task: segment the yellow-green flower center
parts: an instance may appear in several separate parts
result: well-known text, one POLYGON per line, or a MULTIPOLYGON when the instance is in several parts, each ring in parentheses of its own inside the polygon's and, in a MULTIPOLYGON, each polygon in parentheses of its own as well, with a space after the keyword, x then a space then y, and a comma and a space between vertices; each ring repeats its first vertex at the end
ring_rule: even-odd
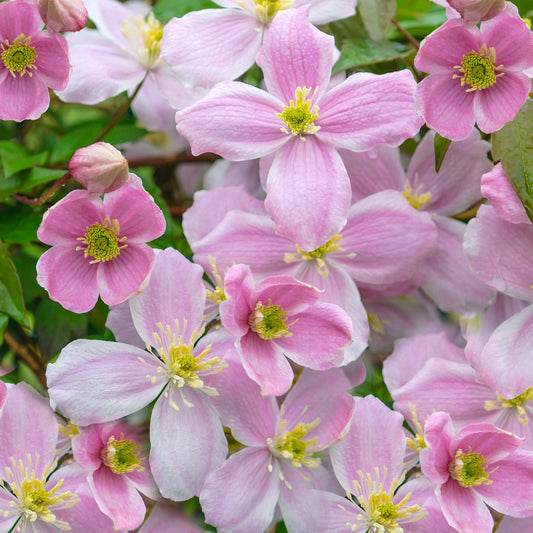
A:
POLYGON ((533 400, 533 387, 531 387, 516 397, 511 399, 507 399, 497 394, 498 401, 486 401, 484 407, 487 411, 507 408, 515 410, 520 423, 527 425, 529 422, 528 414, 524 406, 529 402, 533 400))
POLYGON ((249 317, 249 325, 251 330, 255 332, 263 339, 268 340, 285 336, 290 336, 289 327, 285 322, 287 313, 279 305, 271 305, 270 301, 268 306, 264 306, 261 302, 257 302, 255 310, 249 317))
POLYGON ((141 15, 126 19, 122 24, 120 31, 130 43, 140 63, 147 69, 151 68, 159 59, 163 34, 163 27, 159 21, 157 21, 151 12, 146 19, 141 15))
POLYGON ((30 46, 31 39, 23 34, 19 34, 10 45, 7 39, 2 43, 0 43, 0 47, 2 51, 1 55, 2 61, 13 77, 15 77, 15 72, 19 73, 20 77, 27 73, 31 78, 32 74, 31 69, 37 70, 36 64, 34 64, 37 57, 34 47, 30 46))
POLYGON ((424 193, 420 194, 419 188, 413 191, 412 187, 408 179, 407 180, 402 194, 410 204, 414 208, 418 210, 424 207, 431 199, 431 193, 424 193))
POLYGON ((448 469, 452 478, 458 481, 461 486, 466 487, 478 486, 484 484, 491 484, 492 482, 489 478, 489 474, 486 470, 488 460, 484 459, 481 454, 472 452, 470 448, 466 454, 459 448, 454 459, 449 465, 448 469))
POLYGON ((85 246, 78 246, 75 250, 84 250, 84 257, 92 257, 91 263, 105 262, 113 259, 119 255, 121 249, 125 248, 127 245, 121 243, 126 240, 126 236, 119 239, 119 222, 115 219, 111 222, 108 216, 104 221, 103 226, 99 223, 95 223, 87 227, 84 237, 77 238, 85 246))
POLYGON ((110 436, 106 445, 101 454, 102 463, 110 468, 113 473, 118 474, 129 473, 138 470, 140 471, 144 469, 141 465, 141 461, 138 457, 138 452, 140 448, 132 440, 122 438, 118 440, 110 436))
POLYGON ((279 11, 288 9, 293 6, 294 0, 254 0, 256 16, 263 24, 268 25, 279 11))
POLYGON ((341 235, 337 234, 324 244, 315 250, 311 251, 303 251, 300 247, 296 245, 298 253, 286 253, 283 260, 287 263, 290 263, 300 261, 312 261, 316 264, 319 274, 324 277, 328 277, 328 270, 326 262, 323 258, 328 254, 338 251, 344 251, 338 243, 341 239, 341 235))
POLYGON ((297 87, 295 94, 295 100, 290 100, 290 106, 284 106, 284 112, 275 114, 286 124, 280 129, 285 133, 300 137, 301 140, 305 140, 305 134, 314 134, 321 128, 313 123, 318 117, 319 106, 313 105, 312 100, 307 98, 309 96, 311 89, 306 87, 297 87))
POLYGON ((463 60, 461 64, 454 67, 463 75, 454 74, 453 79, 461 78, 461 86, 469 85, 467 92, 489 88, 496 83, 497 77, 504 76, 503 72, 497 73, 495 72, 502 69, 503 65, 496 66, 496 55, 494 47, 488 48, 484 45, 479 52, 472 51, 463 55, 463 60))

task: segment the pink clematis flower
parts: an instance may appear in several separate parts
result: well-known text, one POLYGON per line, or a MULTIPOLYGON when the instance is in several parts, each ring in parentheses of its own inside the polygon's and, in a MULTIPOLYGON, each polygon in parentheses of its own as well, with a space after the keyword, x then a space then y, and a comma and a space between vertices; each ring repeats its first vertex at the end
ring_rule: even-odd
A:
POLYGON ((455 435, 450 415, 443 412, 436 412, 429 417, 424 427, 424 439, 427 446, 420 453, 421 470, 429 480, 436 485, 436 494, 448 523, 463 533, 492 533, 494 524, 493 519, 487 505, 499 512, 518 518, 523 518, 533 515, 533 452, 519 450, 521 439, 507 432, 486 424, 477 424, 466 426, 455 435))
POLYGON ((533 65, 533 35, 523 20, 503 11, 497 16, 481 24, 480 28, 461 19, 449 20, 424 40, 415 59, 416 68, 431 74, 416 87, 415 98, 417 109, 429 126, 435 129, 443 136, 453 140, 462 140, 469 136, 476 122, 483 132, 489 133, 499 130, 504 124, 513 119, 526 100, 531 89, 530 79, 522 72, 533 65))
POLYGON ((22 0, 16 0, 9 2, 1 2, 0 7, 0 119, 20 121, 39 118, 49 106, 49 98, 48 87, 57 90, 65 89, 68 80, 70 67, 65 37, 42 29, 44 25, 37 7, 22 0))
POLYGON ((163 214, 151 197, 142 187, 138 177, 131 175, 130 182, 114 192, 105 195, 103 200, 84 190, 73 191, 47 211, 37 233, 39 239, 53 247, 42 255, 37 264, 37 282, 49 292, 51 298, 67 309, 79 313, 86 312, 93 308, 100 294, 103 301, 109 305, 115 305, 123 301, 139 290, 151 272, 155 259, 154 251, 145 243, 162 235, 166 226, 163 214))
POLYGON ((379 144, 397 145, 417 132, 421 123, 413 108, 414 79, 407 70, 381 76, 365 73, 353 75, 343 82, 328 90, 333 62, 334 40, 311 25, 307 19, 308 7, 279 12, 272 24, 256 61, 263 71, 269 93, 239 82, 221 82, 205 98, 176 115, 178 130, 190 141, 193 153, 214 152, 229 160, 239 161, 263 157, 271 154, 273 158, 266 181, 266 208, 275 221, 278 233, 294 240, 305 250, 314 250, 336 234, 345 224, 350 202, 350 185, 346 170, 336 149, 341 148, 356 151, 365 151, 379 144))
POLYGON ((313 287, 287 276, 268 277, 255 288, 250 268, 244 265, 235 265, 225 274, 224 291, 227 298, 220 305, 221 322, 229 333, 237 337, 236 346, 247 375, 260 385, 264 395, 282 395, 290 388, 294 375, 286 356, 301 366, 317 369, 331 368, 342 363, 343 357, 340 349, 350 342, 352 335, 351 319, 338 305, 317 302, 322 293, 313 287))

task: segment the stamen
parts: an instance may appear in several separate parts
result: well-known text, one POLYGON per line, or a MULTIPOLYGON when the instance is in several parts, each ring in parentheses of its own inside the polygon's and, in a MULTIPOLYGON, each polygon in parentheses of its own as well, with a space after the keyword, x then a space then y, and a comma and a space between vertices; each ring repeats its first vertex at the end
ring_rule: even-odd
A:
POLYGON ((469 452, 465 454, 460 448, 456 453, 455 459, 449 464, 448 469, 451 477, 457 481, 463 487, 467 487, 478 486, 484 484, 488 485, 493 484, 488 475, 494 471, 486 472, 488 459, 484 459, 481 454, 473 452, 470 446, 469 452))
POLYGON ((121 439, 117 440, 114 436, 110 436, 106 445, 102 450, 101 455, 102 462, 115 474, 129 473, 137 470, 140 471, 144 470, 138 457, 139 446, 129 439, 124 439, 124 435, 121 435, 121 439))
POLYGON ((431 199, 431 193, 427 192, 428 193, 419 194, 420 185, 414 192, 409 181, 407 180, 402 194, 411 205, 414 208, 418 210, 425 206, 431 199))
POLYGON ((289 330, 289 325, 285 324, 287 312, 283 311, 281 307, 276 305, 272 305, 269 299, 269 303, 266 307, 261 302, 257 302, 255 310, 249 317, 248 322, 251 330, 257 333, 260 338, 267 340, 283 337, 288 337, 292 335, 289 330))
POLYGON ((313 104, 312 100, 315 97, 318 87, 316 88, 312 97, 308 99, 311 89, 307 87, 297 87, 295 94, 295 100, 290 100, 290 106, 284 106, 284 112, 275 114, 285 123, 286 127, 281 127, 281 131, 285 133, 297 136, 303 141, 305 141, 305 134, 314 134, 320 130, 320 126, 316 126, 314 122, 318 117, 319 106, 315 105, 311 110, 313 104))
POLYGON ((461 78, 461 86, 469 85, 467 92, 486 89, 496 83, 497 78, 505 74, 502 72, 496 74, 496 71, 501 70, 503 65, 496 66, 496 53, 494 47, 488 48, 484 44, 478 53, 473 50, 468 54, 464 54, 462 64, 452 67, 457 70, 463 75, 454 74, 453 79, 461 78))
POLYGON ((529 402, 533 400, 533 387, 530 387, 517 397, 510 399, 506 399, 497 394, 498 401, 486 401, 484 405, 485 410, 511 409, 515 410, 516 415, 520 423, 524 425, 529 425, 529 419, 527 411, 524 406, 529 402))
POLYGON ((85 246, 78 246, 75 251, 84 250, 84 257, 90 257, 95 258, 89 263, 93 264, 101 261, 104 262, 112 260, 120 254, 120 250, 128 246, 122 243, 126 240, 126 237, 119 238, 119 232, 120 232, 118 220, 114 219, 111 221, 107 216, 102 226, 100 223, 95 223, 90 226, 87 226, 85 236, 77 239, 85 246))
POLYGON ((130 43, 136 54, 139 61, 145 68, 150 69, 159 62, 161 46, 161 42, 163 35, 163 27, 151 12, 146 19, 141 15, 127 19, 122 24, 120 31, 130 43))
POLYGON ((269 25, 272 21, 275 16, 279 11, 288 9, 293 6, 294 0, 254 0, 255 7, 254 9, 256 13, 258 19, 265 25, 269 25))
POLYGON ((37 66, 34 64, 37 57, 34 47, 30 46, 31 38, 27 37, 23 34, 19 34, 10 45, 8 38, 2 43, 0 43, 0 47, 2 51, 1 56, 2 61, 13 77, 16 77, 14 72, 18 72, 20 77, 27 73, 31 78, 32 74, 31 70, 37 70, 37 66))

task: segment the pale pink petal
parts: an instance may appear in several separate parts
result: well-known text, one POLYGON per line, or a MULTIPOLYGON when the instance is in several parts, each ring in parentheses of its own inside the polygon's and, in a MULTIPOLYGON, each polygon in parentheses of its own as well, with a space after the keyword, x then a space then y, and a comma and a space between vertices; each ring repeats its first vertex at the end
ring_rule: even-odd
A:
POLYGON ((472 132, 476 119, 474 112, 474 92, 467 92, 458 79, 453 79, 449 72, 448 73, 436 74, 427 77, 418 84, 415 93, 415 103, 417 111, 425 120, 429 127, 433 128, 441 135, 449 139, 457 141, 466 139, 472 132))
MULTIPOLYGON (((251 300, 254 287, 252 272, 248 266, 241 264, 237 264, 230 268, 226 273, 224 277, 224 289, 227 299, 220 303, 220 318, 223 326, 230 334, 240 337, 244 335, 249 331, 250 327, 248 320, 255 307, 255 301, 251 300)), ((269 300, 265 300, 266 305, 269 300)))
POLYGON ((463 251, 463 237, 467 227, 463 222, 446 217, 436 216, 434 220, 436 224, 439 236, 438 245, 425 261, 424 266, 426 277, 421 287, 424 291, 437 305, 440 309, 446 312, 456 312, 465 317, 473 317, 480 313, 490 302, 495 296, 495 290, 479 280, 472 270, 463 251))
POLYGON ((176 331, 175 321, 179 320, 179 333, 184 335, 184 342, 187 343, 193 331, 200 329, 204 310, 206 295, 202 279, 203 271, 200 266, 192 263, 176 250, 168 247, 166 250, 158 252, 155 264, 151 274, 150 281, 142 293, 133 298, 129 301, 134 324, 139 334, 144 341, 150 344, 154 342, 153 334, 158 333, 165 348, 169 348, 172 342, 166 335, 162 335, 158 322, 165 328, 170 325, 172 333, 176 331), (185 320, 188 325, 185 330, 185 320))
POLYGON ((0 100, 0 119, 5 120, 12 120, 20 122, 27 119, 35 120, 40 117, 49 106, 49 96, 48 89, 41 79, 37 76, 18 76, 14 77, 9 74, 4 77, 0 84, 0 92, 3 96, 0 100))
POLYGON ((34 73, 45 85, 55 90, 61 90, 65 88, 69 79, 70 65, 68 54, 66 51, 67 43, 64 37, 59 34, 51 34, 39 33, 35 39, 32 39, 31 44, 35 49, 37 56, 35 63, 37 69, 34 73))
POLYGON ((302 88, 306 87, 310 89, 314 104, 327 89, 333 63, 334 38, 320 31, 311 24, 307 17, 309 9, 307 6, 300 9, 292 9, 278 12, 265 37, 263 46, 257 56, 257 63, 263 71, 266 86, 269 92, 286 105, 295 98, 295 92, 298 87, 302 88))
POLYGON ((499 217, 490 206, 482 205, 475 218, 470 221, 467 227, 464 240, 464 250, 473 271, 485 283, 510 296, 532 301, 533 297, 531 286, 533 275, 533 263, 531 259, 530 248, 533 237, 533 227, 531 223, 523 224, 515 224, 507 222, 499 217))
POLYGON ((146 508, 141 496, 134 486, 125 475, 112 473, 109 468, 103 466, 89 476, 89 483, 92 489, 96 501, 100 509, 113 520, 114 526, 117 530, 127 530, 134 529, 140 526, 145 518, 146 508))
POLYGON ((168 63, 185 83, 210 87, 221 81, 235 79, 252 66, 261 45, 262 33, 261 24, 252 16, 244 11, 232 9, 206 9, 199 11, 193 11, 180 18, 174 18, 165 26, 161 49, 161 58, 168 63))
POLYGON ((13 530, 16 523, 20 519, 20 514, 11 512, 13 511, 13 506, 18 504, 18 501, 16 497, 6 490, 0 488, 0 531, 3 533, 8 533, 13 530))
POLYGON ((289 140, 291 136, 281 131, 282 121, 276 114, 283 111, 282 103, 266 92, 246 84, 238 82, 221 82, 215 86, 204 99, 176 114, 177 126, 178 131, 187 138, 191 145, 192 153, 196 155, 206 152, 214 152, 225 158, 236 161, 254 159, 268 154, 278 149, 289 140))
POLYGON ((305 142, 296 137, 292 139, 277 153, 269 172, 266 186, 267 196, 265 202, 265 207, 275 221, 277 232, 295 242, 304 250, 314 250, 326 242, 344 226, 351 196, 349 179, 343 163, 335 149, 308 135, 305 142))
POLYGON ((493 170, 483 175, 481 183, 481 189, 484 196, 489 199, 492 206, 497 215, 509 222, 516 223, 528 223, 529 219, 523 205, 505 173, 501 164, 502 163, 498 163, 493 170))
POLYGON ((233 455, 216 471, 209 477, 200 495, 200 502, 206 518, 206 522, 216 526, 221 533, 246 533, 264 531, 272 520, 279 493, 279 486, 281 482, 278 476, 278 469, 269 470, 268 465, 271 460, 270 454, 266 446, 262 448, 248 448, 233 455))
POLYGON ((43 28, 44 24, 40 18, 37 6, 27 2, 20 2, 2 3, 0 10, 0 41, 4 42, 6 39, 12 43, 18 35, 23 34, 27 36, 31 36, 37 33, 43 28))
POLYGON ((85 425, 114 420, 135 412, 142 408, 156 398, 165 385, 165 381, 159 380, 152 381, 150 377, 159 377, 162 373, 157 369, 163 367, 155 357, 140 349, 122 343, 92 340, 77 340, 66 346, 61 352, 56 362, 47 365, 47 379, 51 401, 66 417, 73 420, 75 424, 85 425))
POLYGON ((223 463, 227 453, 227 441, 219 417, 210 405, 207 397, 201 392, 188 387, 184 390, 170 385, 155 404, 151 417, 150 436, 151 441, 150 466, 155 480, 163 496, 176 501, 183 501, 199 494, 208 475, 223 463), (185 400, 193 405, 186 405, 185 400))
POLYGON ((150 515, 139 531, 139 533, 176 533, 176 527, 180 533, 204 533, 204 530, 195 524, 177 508, 161 503, 157 503, 150 513, 150 515))
POLYGON ((320 109, 318 118, 314 123, 322 129, 315 135, 321 140, 336 147, 356 151, 366 151, 380 144, 398 145, 418 132, 423 122, 415 111, 413 96, 416 85, 411 73, 405 69, 401 71, 382 75, 366 73, 353 74, 348 79, 325 94, 319 101, 320 109))
POLYGON ((482 91, 475 91, 474 102, 474 112, 479 129, 486 133, 491 133, 497 131, 514 118, 527 99, 531 88, 531 80, 524 74, 516 72, 506 71, 504 76, 497 78, 496 83, 486 90, 482 91))
POLYGON ((260 385, 263 395, 273 395, 278 396, 287 392, 292 383, 293 377, 293 372, 291 367, 285 356, 281 352, 272 341, 262 339, 255 333, 250 331, 240 339, 240 350, 242 363, 246 372, 250 378, 260 385))
POLYGON ((146 343, 141 338, 138 333, 133 322, 130 309, 129 302, 126 301, 110 308, 106 321, 106 327, 112 331, 117 342, 129 344, 137 347, 141 349, 145 349, 146 343))
POLYGON ((264 200, 265 194, 260 181, 259 170, 259 162, 255 160, 239 162, 232 162, 220 159, 212 164, 205 174, 203 182, 205 189, 211 189, 218 187, 225 187, 244 186, 251 196, 260 200, 264 200))
POLYGON ((424 437, 427 447, 423 448, 420 453, 420 465, 423 473, 432 483, 439 484, 446 483, 450 476, 448 469, 449 464, 452 459, 450 452, 450 445, 454 436, 453 424, 449 414, 442 412, 435 412, 426 420, 424 428, 424 437))
POLYGON ((97 279, 98 264, 90 264, 89 258, 85 258, 83 251, 76 251, 74 245, 70 246, 55 246, 44 253, 39 259, 37 266, 37 282, 48 291, 51 299, 60 303, 64 308, 77 313, 83 313, 93 309, 98 299, 99 289, 97 279))
POLYGON ((293 5, 294 8, 304 5, 310 5, 309 16, 310 22, 315 25, 320 25, 337 20, 349 17, 355 14, 355 7, 357 0, 336 0, 334 3, 329 0, 296 0, 293 5))

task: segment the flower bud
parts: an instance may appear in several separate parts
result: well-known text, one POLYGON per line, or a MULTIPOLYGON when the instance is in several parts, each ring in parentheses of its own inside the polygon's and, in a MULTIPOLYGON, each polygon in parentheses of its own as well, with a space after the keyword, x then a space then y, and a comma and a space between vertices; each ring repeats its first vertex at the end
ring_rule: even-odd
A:
POLYGON ((87 10, 81 0, 38 0, 38 7, 40 15, 47 26, 47 29, 54 32, 68 31, 73 32, 81 30, 85 26, 88 14, 87 10))
POLYGON ((449 5, 460 13, 461 17, 467 21, 476 23, 480 21, 487 20, 493 18, 505 8, 506 4, 505 0, 448 0, 449 5))
POLYGON ((84 186, 90 193, 101 194, 111 192, 119 188, 127 182, 129 178, 129 172, 128 163, 119 150, 107 143, 103 142, 97 142, 87 147, 77 150, 73 156, 69 164, 69 169, 73 178, 84 186))

